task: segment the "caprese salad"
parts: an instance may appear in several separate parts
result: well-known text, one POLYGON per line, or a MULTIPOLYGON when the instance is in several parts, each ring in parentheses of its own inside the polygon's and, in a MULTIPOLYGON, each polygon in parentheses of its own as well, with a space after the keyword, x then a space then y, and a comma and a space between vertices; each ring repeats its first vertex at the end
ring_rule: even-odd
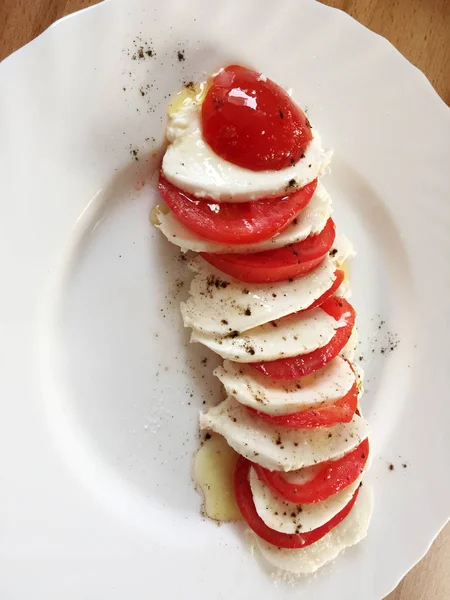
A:
POLYGON ((344 263, 354 250, 346 238, 336 236, 330 197, 320 180, 330 164, 331 152, 323 150, 320 136, 288 93, 264 75, 246 67, 231 64, 200 85, 191 85, 170 106, 167 130, 168 146, 163 158, 158 189, 164 204, 157 207, 157 225, 169 241, 186 251, 197 252, 190 264, 194 274, 187 301, 180 305, 185 326, 192 329, 191 341, 203 344, 225 360, 215 371, 226 392, 226 399, 200 415, 200 429, 219 433, 239 455, 233 477, 235 498, 242 517, 252 531, 264 556, 274 566, 293 573, 310 573, 337 556, 340 551, 360 541, 366 534, 372 510, 371 491, 361 482, 369 460, 368 424, 360 414, 361 372, 354 364, 355 311, 348 299, 350 294, 344 263))

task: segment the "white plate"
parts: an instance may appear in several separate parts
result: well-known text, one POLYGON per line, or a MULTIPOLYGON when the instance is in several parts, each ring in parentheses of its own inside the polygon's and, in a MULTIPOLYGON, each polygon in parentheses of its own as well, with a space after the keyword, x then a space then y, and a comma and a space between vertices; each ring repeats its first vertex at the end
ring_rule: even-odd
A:
POLYGON ((0 249, 2 281, 0 300, 1 479, 0 596, 6 599, 191 598, 327 598, 377 600, 386 595, 425 552, 449 516, 450 490, 448 477, 450 412, 448 359, 450 266, 450 113, 425 78, 387 43, 342 13, 308 0, 196 2, 110 1, 63 20, 1 65, 1 190, 0 249), (369 477, 375 492, 376 507, 368 538, 313 577, 293 587, 274 585, 257 560, 250 556, 237 526, 216 526, 199 517, 199 500, 190 481, 191 456, 197 444, 197 414, 204 398, 215 401, 218 384, 212 381, 213 358, 205 368, 199 361, 207 352, 187 345, 177 308, 181 295, 175 279, 185 276, 185 265, 176 259, 177 252, 150 225, 147 218, 155 195, 152 185, 140 186, 159 158, 150 156, 163 139, 164 104, 183 81, 199 78, 224 64, 234 62, 250 63, 292 90, 336 156, 326 182, 333 195, 339 228, 353 240, 359 251, 352 274, 367 381, 364 410, 373 427, 372 442, 376 455, 369 477), (388 330, 400 338, 397 349, 382 354, 381 349, 390 345, 388 330), (156 55, 132 59, 140 43, 156 55), (139 162, 129 153, 137 147, 139 162))

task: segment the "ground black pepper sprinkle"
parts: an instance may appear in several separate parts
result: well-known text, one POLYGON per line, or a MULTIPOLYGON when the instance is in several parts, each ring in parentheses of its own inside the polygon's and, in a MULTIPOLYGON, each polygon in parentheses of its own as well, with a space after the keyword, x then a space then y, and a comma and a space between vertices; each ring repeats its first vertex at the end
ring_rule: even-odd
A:
POLYGON ((245 311, 245 315, 247 316, 251 316, 251 309, 249 308, 248 307, 245 311))
POLYGON ((180 51, 180 49, 177 53, 177 57, 179 62, 185 61, 185 56, 184 51, 180 51))
POLYGON ((235 330, 233 330, 229 334, 228 333, 226 337, 231 338, 237 338, 235 337, 239 336, 239 331, 235 330))
POLYGON ((333 249, 329 252, 329 254, 332 258, 333 257, 337 254, 338 250, 335 248, 333 249))
POLYGON ((389 470, 392 471, 394 470, 394 465, 391 463, 389 466, 389 470))

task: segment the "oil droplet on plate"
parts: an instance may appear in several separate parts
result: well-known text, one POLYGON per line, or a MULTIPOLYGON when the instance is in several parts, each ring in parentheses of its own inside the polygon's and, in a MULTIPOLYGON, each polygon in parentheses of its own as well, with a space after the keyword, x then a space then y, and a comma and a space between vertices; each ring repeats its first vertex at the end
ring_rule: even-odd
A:
POLYGON ((168 105, 167 112, 170 115, 179 111, 182 107, 187 106, 192 103, 198 104, 202 103, 211 84, 210 79, 205 82, 199 83, 190 82, 183 87, 184 88, 172 97, 168 105))
POLYGON ((344 280, 346 283, 350 283, 350 265, 348 260, 347 259, 340 267, 344 273, 344 280))
POLYGON ((210 438, 206 440, 196 454, 194 461, 194 479, 204 498, 203 511, 206 516, 217 521, 236 521, 242 519, 241 515, 235 500, 233 489, 233 474, 238 455, 227 443, 222 436, 212 433, 210 438))

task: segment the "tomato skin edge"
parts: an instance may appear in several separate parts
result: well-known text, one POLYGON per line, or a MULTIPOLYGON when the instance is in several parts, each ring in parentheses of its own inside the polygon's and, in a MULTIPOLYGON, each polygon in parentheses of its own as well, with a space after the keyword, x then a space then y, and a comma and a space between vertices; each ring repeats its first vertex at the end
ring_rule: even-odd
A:
POLYGON ((367 437, 353 450, 339 459, 323 463, 323 467, 312 480, 300 485, 287 482, 284 478, 282 472, 271 471, 255 463, 252 465, 261 481, 274 492, 290 502, 301 504, 313 503, 325 500, 332 495, 341 491, 356 480, 362 473, 367 463, 370 449, 367 437))
POLYGON ((229 263, 220 258, 221 255, 213 254, 200 253, 202 257, 210 264, 225 274, 235 278, 236 280, 247 283, 274 283, 291 280, 295 279, 310 272, 322 262, 326 256, 326 254, 310 261, 289 266, 273 269, 274 274, 264 266, 258 269, 252 268, 243 268, 229 263))
POLYGON ((267 414, 249 407, 246 408, 257 417, 272 425, 296 429, 319 428, 332 426, 339 423, 347 423, 351 421, 357 409, 358 398, 356 382, 355 382, 349 392, 328 406, 321 407, 314 409, 308 409, 294 413, 276 416, 267 414))

